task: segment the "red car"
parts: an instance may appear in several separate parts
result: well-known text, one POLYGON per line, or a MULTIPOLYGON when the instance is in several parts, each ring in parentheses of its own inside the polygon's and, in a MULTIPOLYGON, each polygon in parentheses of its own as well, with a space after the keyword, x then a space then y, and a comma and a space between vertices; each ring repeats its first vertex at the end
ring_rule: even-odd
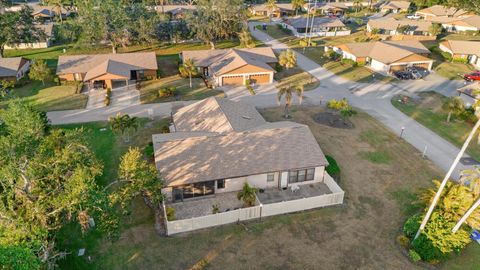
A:
POLYGON ((464 76, 464 79, 468 81, 480 81, 480 71, 476 71, 469 74, 465 74, 464 76))

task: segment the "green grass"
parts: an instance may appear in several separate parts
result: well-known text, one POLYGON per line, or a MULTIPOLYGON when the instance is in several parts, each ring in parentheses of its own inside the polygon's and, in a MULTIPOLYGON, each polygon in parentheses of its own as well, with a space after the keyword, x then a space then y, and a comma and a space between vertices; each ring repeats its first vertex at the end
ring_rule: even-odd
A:
MULTIPOLYGON (((422 102, 416 102, 410 101, 406 103, 402 102, 400 97, 394 97, 391 101, 395 107, 418 122, 436 133, 441 137, 452 143, 457 147, 461 147, 472 128, 472 124, 466 122, 462 120, 452 117, 451 123, 446 123, 448 112, 442 109, 442 105, 446 97, 434 92, 421 93, 422 102)), ((467 149, 468 154, 477 160, 480 160, 480 145, 474 142, 473 141, 467 149)))
POLYGON ((266 31, 262 30, 262 26, 259 24, 256 28, 260 31, 264 32, 270 36, 271 37, 283 43, 284 43, 290 47, 294 47, 298 46, 298 43, 300 39, 289 33, 281 29, 276 25, 267 25, 267 29, 266 31))
POLYGON ((198 100, 213 96, 224 96, 223 91, 209 88, 207 88, 202 78, 192 78, 192 88, 189 87, 189 78, 182 78, 178 75, 168 77, 157 80, 154 80, 142 82, 140 92, 140 98, 142 103, 146 103, 167 102, 177 100, 198 100), (178 93, 176 97, 159 97, 158 92, 161 88, 175 86, 178 93))
POLYGON ((442 269, 451 270, 479 270, 480 254, 480 244, 474 242, 470 243, 465 249, 463 249, 459 255, 452 255, 452 257, 440 266, 442 269))
MULTIPOLYGON (((80 109, 85 108, 88 98, 86 95, 76 93, 76 87, 71 85, 64 85, 58 86, 47 82, 45 86, 40 82, 34 81, 21 87, 15 88, 13 90, 13 96, 18 97, 26 101, 39 110, 44 111, 51 111, 75 109, 80 109)), ((8 105, 9 100, 0 102, 0 107, 4 107, 8 105)))
POLYGON ((474 68, 471 64, 458 63, 454 63, 442 55, 442 51, 435 44, 429 43, 432 58, 435 60, 434 65, 434 69, 437 74, 443 77, 447 78, 451 80, 462 80, 464 74, 472 72, 474 68))
POLYGON ((362 158, 376 164, 389 164, 391 160, 391 156, 386 152, 380 151, 362 151, 358 153, 361 157, 362 158))
POLYGON ((303 85, 305 91, 316 89, 320 84, 318 80, 309 73, 299 68, 292 68, 290 69, 285 69, 275 74, 275 79, 278 83, 277 87, 280 88, 286 87, 303 85))

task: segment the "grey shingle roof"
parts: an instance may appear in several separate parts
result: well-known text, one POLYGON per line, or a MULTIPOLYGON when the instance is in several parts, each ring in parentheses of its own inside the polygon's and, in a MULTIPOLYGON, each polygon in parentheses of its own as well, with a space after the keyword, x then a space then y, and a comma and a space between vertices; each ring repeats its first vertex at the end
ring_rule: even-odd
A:
POLYGON ((21 67, 22 59, 24 58, 20 57, 6 58, 1 58, 0 56, 0 77, 15 77, 18 71, 21 67))
MULTIPOLYGON (((313 22, 313 27, 317 28, 318 27, 345 27, 345 24, 338 19, 337 18, 319 17, 315 17, 314 21, 313 22)), ((285 23, 294 27, 295 28, 305 28, 306 26, 306 20, 308 20, 304 17, 300 17, 296 18, 289 18, 289 19, 285 21, 285 23)), ((309 21, 309 27, 311 24, 311 18, 309 21)))

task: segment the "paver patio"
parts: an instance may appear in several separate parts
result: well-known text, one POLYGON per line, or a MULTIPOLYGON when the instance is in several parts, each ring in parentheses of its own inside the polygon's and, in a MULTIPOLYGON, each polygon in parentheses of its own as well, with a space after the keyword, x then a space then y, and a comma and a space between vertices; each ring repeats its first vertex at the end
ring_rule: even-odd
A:
POLYGON ((293 192, 290 187, 284 190, 280 189, 268 189, 261 193, 257 194, 259 201, 263 204, 275 203, 280 202, 294 200, 311 197, 319 196, 332 193, 326 184, 322 183, 314 183, 316 184, 298 185, 299 189, 293 192))

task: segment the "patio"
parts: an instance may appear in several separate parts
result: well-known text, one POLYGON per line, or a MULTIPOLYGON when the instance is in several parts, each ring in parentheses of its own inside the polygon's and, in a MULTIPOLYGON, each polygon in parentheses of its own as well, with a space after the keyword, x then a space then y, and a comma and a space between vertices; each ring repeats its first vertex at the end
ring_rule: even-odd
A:
POLYGON ((320 196, 326 194, 331 194, 332 192, 325 183, 316 183, 312 184, 302 185, 297 185, 299 189, 292 191, 291 186, 285 190, 277 189, 270 189, 266 190, 262 193, 257 194, 259 201, 263 204, 267 204, 294 200, 311 197, 320 196))
POLYGON ((172 207, 175 211, 175 220, 189 219, 190 218, 204 216, 213 214, 213 205, 217 205, 219 207, 220 213, 240 208, 243 206, 243 202, 238 200, 236 192, 228 192, 226 193, 219 193, 210 196, 200 197, 197 199, 190 199, 183 202, 172 203, 167 205, 167 207, 172 207))

